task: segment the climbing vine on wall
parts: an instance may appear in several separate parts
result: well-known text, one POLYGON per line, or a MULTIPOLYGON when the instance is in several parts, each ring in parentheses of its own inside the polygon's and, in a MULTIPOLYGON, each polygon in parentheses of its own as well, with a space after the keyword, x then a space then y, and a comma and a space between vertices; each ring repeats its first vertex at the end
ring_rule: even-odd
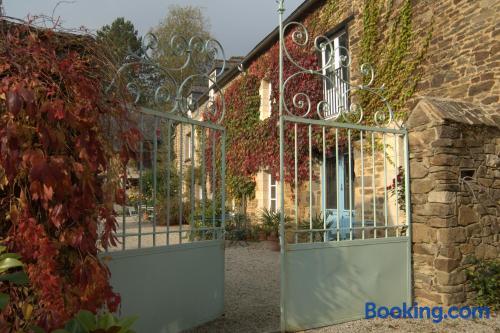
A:
POLYGON ((109 284, 110 272, 98 257, 99 249, 117 244, 114 234, 117 224, 112 203, 124 203, 124 193, 119 189, 120 173, 134 153, 139 134, 128 120, 128 115, 120 95, 104 94, 105 73, 110 69, 91 38, 57 33, 49 29, 36 29, 25 23, 2 26, 0 37, 0 239, 11 251, 21 254, 31 284, 21 289, 7 282, 0 283, 0 291, 10 295, 10 302, 0 315, 0 326, 9 332, 31 331, 28 325, 35 324, 49 331, 61 326, 82 308, 95 312, 107 306, 110 311, 116 311, 121 300, 109 284))
MULTIPOLYGON (((391 104, 395 111, 396 120, 406 121, 408 111, 406 107, 407 102, 414 94, 422 75, 421 67, 428 49, 432 34, 432 22, 423 39, 419 39, 414 30, 413 23, 413 6, 411 0, 404 0, 400 6, 395 6, 392 0, 377 0, 373 1, 365 1, 363 11, 363 32, 361 42, 361 63, 371 63, 376 69, 375 86, 385 86, 384 95, 391 104)), ((365 93, 362 97, 362 104, 366 110, 376 110, 382 107, 380 99, 365 93)))
MULTIPOLYGON (((277 177, 279 173, 279 167, 278 96, 279 69, 278 58, 279 47, 278 42, 251 64, 244 76, 237 79, 229 85, 226 91, 226 102, 229 107, 224 124, 228 132, 228 173, 232 175, 244 175, 245 179, 239 183, 238 176, 229 181, 233 189, 246 185, 259 170, 267 170, 277 177), (258 108, 259 86, 262 79, 269 81, 272 87, 271 100, 274 101, 270 118, 259 122, 258 108)), ((429 44, 432 28, 428 32, 424 40, 413 31, 413 6, 411 0, 405 0, 397 6, 390 0, 364 0, 360 19, 362 30, 358 55, 354 53, 358 63, 369 63, 374 66, 376 77, 375 86, 384 86, 384 95, 395 109, 397 119, 404 120, 407 112, 405 106, 414 93, 421 76, 420 71, 429 44)), ((327 0, 318 8, 310 13, 303 21, 310 34, 311 41, 304 49, 291 42, 291 38, 286 38, 286 46, 293 58, 306 68, 320 68, 319 57, 312 44, 314 37, 325 33, 346 17, 344 9, 352 9, 350 5, 341 6, 340 0, 327 0)), ((303 74, 288 84, 284 99, 287 103, 291 103, 295 94, 306 92, 311 101, 312 112, 307 117, 315 117, 316 104, 323 99, 323 82, 316 77, 303 74)), ((309 168, 308 161, 308 135, 306 126, 299 126, 297 135, 298 143, 298 181, 308 179, 309 168)), ((289 184, 294 182, 294 128, 291 124, 285 130, 285 179, 289 184)), ((372 124, 375 111, 382 107, 381 99, 377 95, 360 93, 359 102, 365 111, 366 123, 372 124)), ((314 127, 312 135, 313 150, 317 152, 322 150, 322 133, 314 127)), ((297 69, 285 58, 284 71, 285 79, 296 73, 297 69)), ((334 135, 326 132, 327 150, 333 146, 334 135)), ((304 111, 287 104, 294 114, 299 115, 304 111)), ((339 138, 341 148, 346 137, 341 134, 339 138)), ((352 67, 353 72, 360 69, 352 67)))

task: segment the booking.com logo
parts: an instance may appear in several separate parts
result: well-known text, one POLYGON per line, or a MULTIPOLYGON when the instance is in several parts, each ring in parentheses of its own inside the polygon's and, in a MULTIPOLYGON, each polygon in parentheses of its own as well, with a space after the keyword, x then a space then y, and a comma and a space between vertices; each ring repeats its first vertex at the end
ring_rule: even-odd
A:
POLYGON ((384 319, 390 317, 396 319, 431 319, 435 323, 439 323, 444 319, 483 319, 490 319, 490 308, 485 306, 481 307, 461 306, 463 307, 451 306, 446 310, 441 306, 435 306, 431 307, 427 306, 418 306, 418 303, 414 303, 411 307, 404 303, 400 306, 391 306, 393 307, 383 306, 377 307, 376 303, 370 302, 365 303, 365 319, 381 318, 384 319))

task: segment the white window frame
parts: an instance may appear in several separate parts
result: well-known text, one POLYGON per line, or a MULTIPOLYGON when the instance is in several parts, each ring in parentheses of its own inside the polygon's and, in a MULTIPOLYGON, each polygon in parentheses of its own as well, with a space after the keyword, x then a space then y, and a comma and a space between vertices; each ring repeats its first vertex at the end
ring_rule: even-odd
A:
MULTIPOLYGON (((331 78, 334 84, 329 87, 326 78, 324 81, 324 93, 325 101, 329 102, 330 108, 326 114, 325 119, 337 118, 340 114, 341 108, 345 110, 349 107, 349 102, 347 94, 348 88, 347 84, 338 79, 335 75, 331 74, 332 70, 337 72, 343 80, 348 80, 348 77, 343 77, 340 58, 341 54, 340 43, 340 38, 348 33, 344 28, 331 38, 334 53, 333 60, 329 66, 326 66, 330 60, 327 56, 327 52, 331 47, 327 44, 322 44, 321 47, 322 67, 323 71, 322 74, 331 78)), ((347 48, 347 45, 342 46, 347 48)))
POLYGON ((269 191, 268 199, 269 205, 268 207, 270 211, 275 212, 277 211, 277 196, 278 198, 277 192, 278 188, 276 179, 274 178, 272 174, 269 174, 269 180, 268 193, 269 191), (275 188, 274 195, 275 195, 273 199, 272 193, 272 190, 273 186, 275 188), (273 200, 275 204, 274 207, 274 211, 272 208, 272 204, 273 200))
POLYGON ((210 87, 209 94, 209 101, 213 102, 215 99, 215 91, 213 88, 217 80, 217 70, 214 70, 209 76, 208 83, 209 89, 210 87))
POLYGON ((192 133, 187 133, 185 139, 185 144, 187 145, 185 148, 185 160, 189 160, 193 158, 192 143, 193 138, 192 137, 192 133))
POLYGON ((270 117, 272 113, 272 106, 273 102, 271 98, 272 94, 272 83, 269 81, 265 79, 264 78, 261 82, 259 92, 260 99, 259 118, 261 121, 266 119, 270 117), (265 110, 265 106, 267 106, 267 110, 265 110), (263 92, 267 91, 267 93, 263 92))

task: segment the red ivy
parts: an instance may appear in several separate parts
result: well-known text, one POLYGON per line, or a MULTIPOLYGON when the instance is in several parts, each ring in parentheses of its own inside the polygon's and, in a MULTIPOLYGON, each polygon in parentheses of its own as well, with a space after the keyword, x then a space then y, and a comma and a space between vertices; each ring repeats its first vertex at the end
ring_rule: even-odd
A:
MULTIPOLYGON (((234 80, 223 93, 227 110, 222 124, 226 127, 228 139, 227 146, 227 175, 238 175, 250 178, 255 176, 258 171, 263 169, 271 172, 279 180, 279 112, 278 108, 279 88, 279 47, 277 43, 272 48, 252 64, 245 75, 234 80), (256 109, 254 104, 256 97, 260 103, 259 89, 262 78, 268 80, 272 87, 271 100, 273 101, 271 116, 263 121, 259 121, 258 104, 256 109)), ((320 77, 309 74, 303 74, 295 77, 288 82, 285 89, 284 101, 290 113, 284 110, 284 114, 289 114, 299 116, 305 116, 306 110, 293 106, 293 99, 296 94, 306 93, 310 100, 310 111, 306 118, 318 118, 316 109, 318 104, 323 98, 323 83, 320 77)), ((309 135, 307 126, 299 125, 297 129, 297 142, 298 178, 300 182, 309 179, 309 135)), ((300 47, 293 43, 290 37, 286 39, 286 46, 290 54, 300 66, 309 69, 318 70, 320 66, 320 58, 313 49, 300 47)), ((293 185, 295 177, 295 135, 293 123, 286 123, 285 132, 285 181, 293 185)), ((313 156, 317 157, 323 151, 322 131, 320 127, 312 126, 312 136, 313 156)), ((326 155, 334 153, 335 141, 335 133, 331 131, 326 131, 326 155)), ((300 70, 285 57, 284 68, 284 79, 289 78, 300 70)), ((339 146, 342 147, 346 137, 339 132, 339 146)), ((207 165, 211 165, 210 151, 207 155, 207 165)), ((306 102, 306 99, 298 97, 301 101, 306 102)), ((209 150, 212 145, 208 144, 209 150)))
MULTIPOLYGON (((98 258, 98 243, 104 248, 116 243, 113 234, 117 225, 112 203, 121 196, 115 194, 115 185, 106 177, 112 158, 119 155, 123 167, 133 155, 138 132, 130 128, 122 101, 116 96, 109 96, 104 93, 104 62, 99 58, 93 41, 86 37, 61 35, 49 30, 36 30, 26 25, 9 25, 0 42, 0 179, 4 173, 8 185, 0 188, 0 239, 5 239, 10 251, 20 253, 30 279, 30 295, 37 299, 30 321, 48 330, 60 327, 78 311, 84 309, 96 312, 105 305, 112 311, 116 310, 120 300, 109 284, 110 271, 98 258), (118 150, 116 142, 124 142, 118 150)), ((13 322, 20 314, 12 304, 0 315, 0 328, 13 322)), ((16 293, 10 286, 1 285, 2 291, 16 293)))

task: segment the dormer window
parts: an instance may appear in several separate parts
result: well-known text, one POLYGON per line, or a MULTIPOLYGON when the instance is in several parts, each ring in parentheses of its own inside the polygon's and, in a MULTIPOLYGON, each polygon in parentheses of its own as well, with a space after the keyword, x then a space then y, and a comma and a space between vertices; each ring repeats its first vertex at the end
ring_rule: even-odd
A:
POLYGON ((209 75, 208 86, 210 88, 209 93, 209 101, 213 102, 215 98, 215 93, 214 86, 216 82, 217 78, 217 70, 215 70, 209 75))
POLYGON ((324 111, 324 119, 337 118, 342 110, 347 110, 349 106, 348 85, 348 71, 346 66, 345 68, 345 60, 348 56, 347 51, 347 34, 345 30, 341 30, 335 34, 330 38, 331 42, 331 46, 325 44, 321 45, 322 53, 322 59, 323 75, 327 76, 330 80, 324 79, 324 96, 330 107, 324 111))

